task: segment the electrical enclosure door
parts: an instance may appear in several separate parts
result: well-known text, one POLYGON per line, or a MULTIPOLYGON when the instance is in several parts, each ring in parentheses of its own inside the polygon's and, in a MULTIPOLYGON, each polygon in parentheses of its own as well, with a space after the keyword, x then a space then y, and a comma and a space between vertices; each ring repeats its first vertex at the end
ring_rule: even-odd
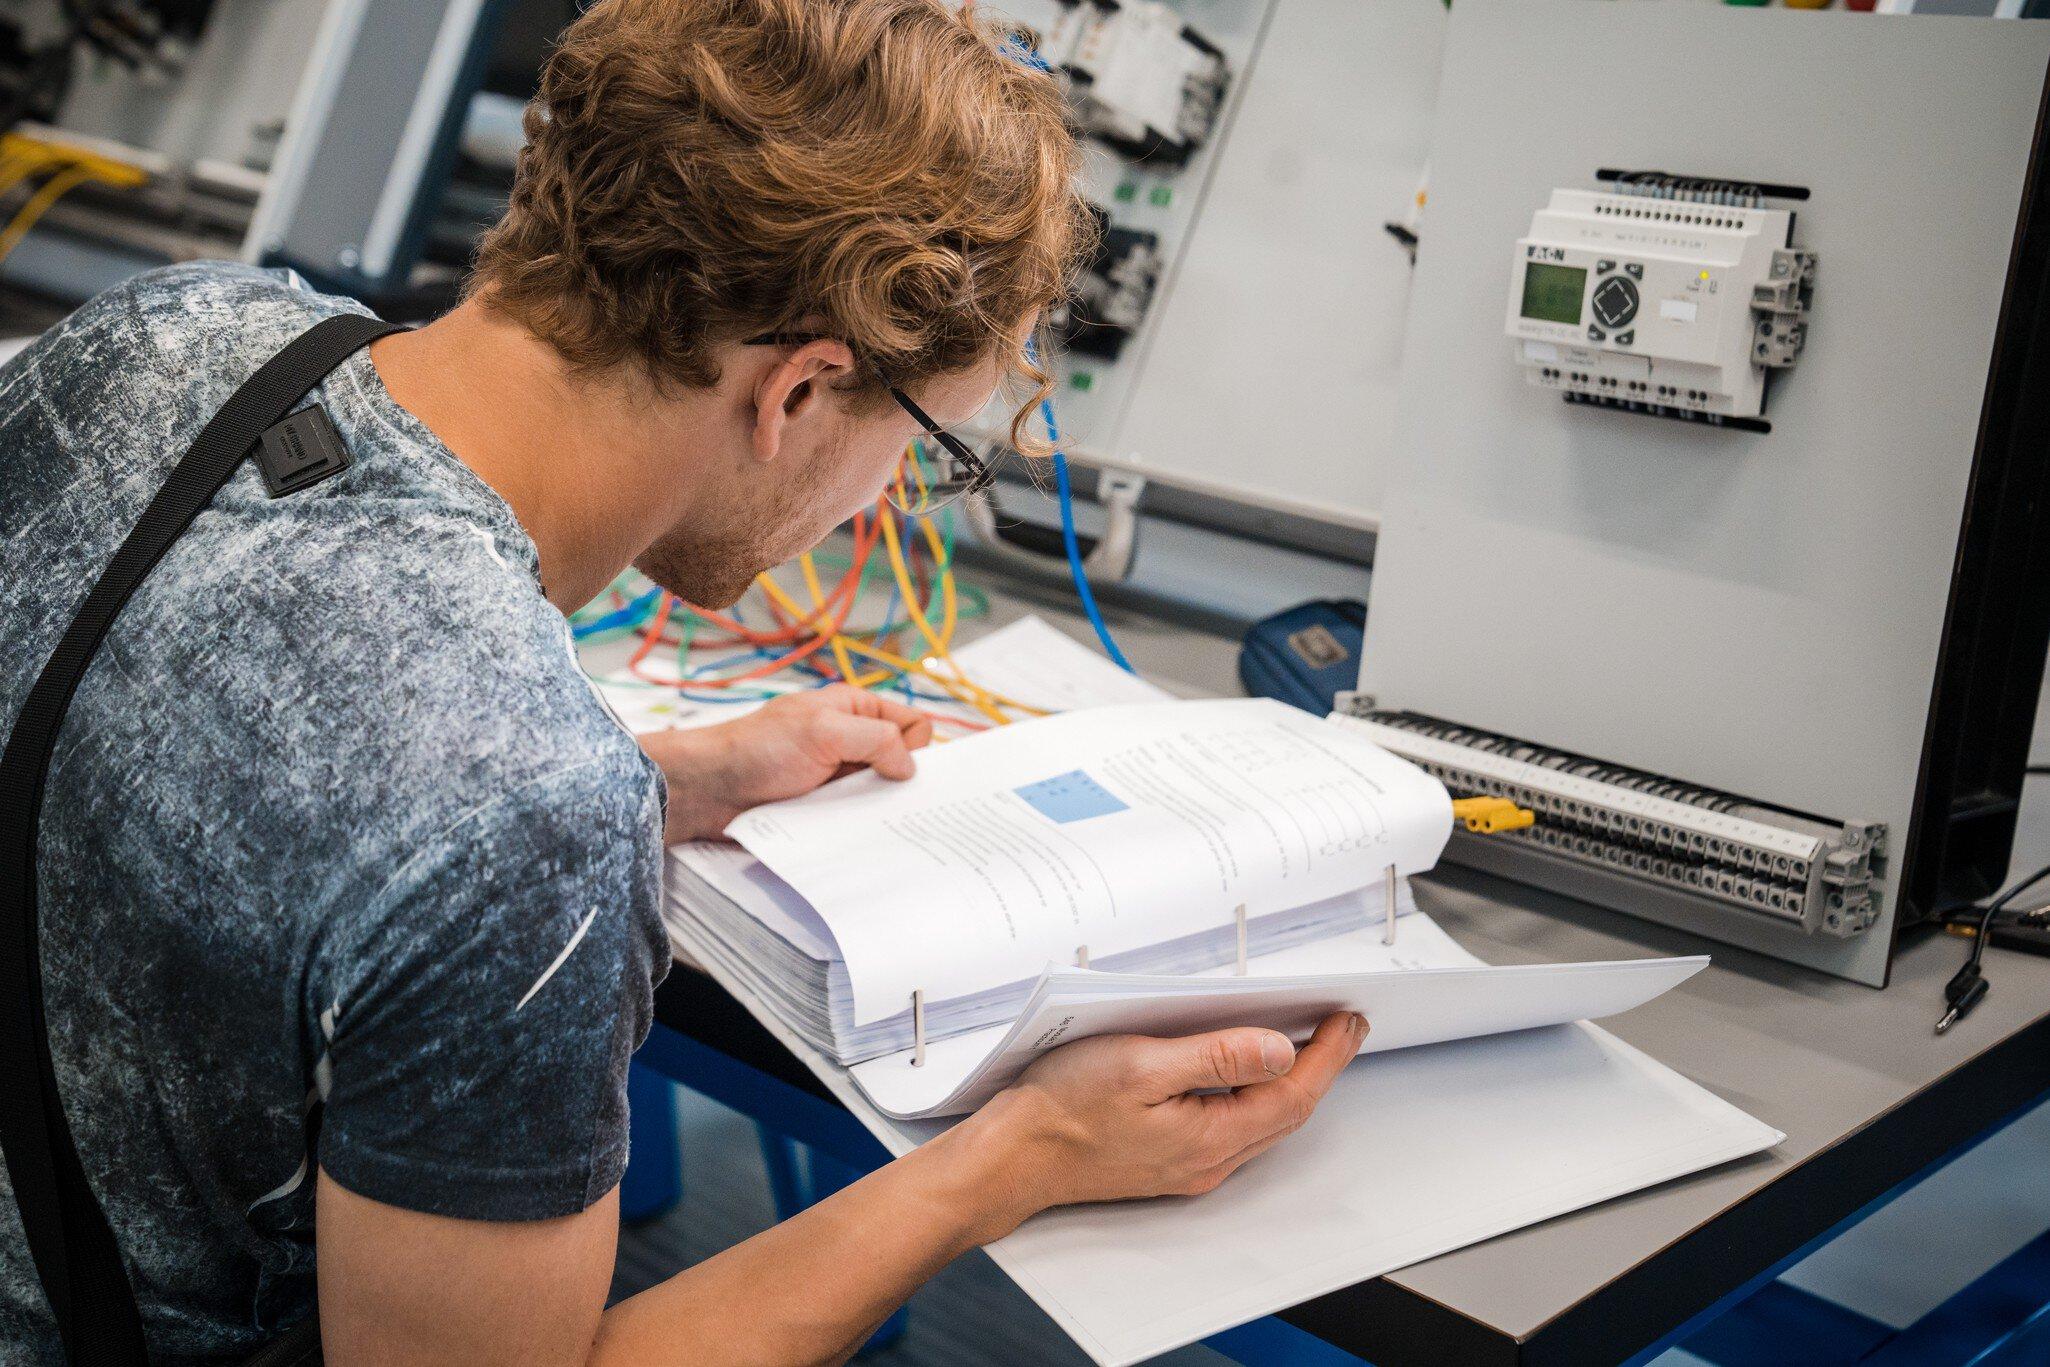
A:
POLYGON ((1432 186, 1404 356, 1401 412, 1371 601, 1361 689, 1381 708, 1411 710, 1835 821, 1885 822, 1889 849, 1878 923, 1849 939, 1634 896, 1626 883, 1574 889, 1611 905, 1874 985, 1883 983, 1983 401, 2050 48, 2050 23, 1554 0, 1460 0, 1452 11, 1432 148, 1432 186), (1514 244, 1556 187, 1593 187, 1599 168, 1634 168, 1808 187, 1794 235, 1820 262, 1806 348, 1794 370, 1774 376, 1767 434, 1575 406, 1526 383, 1502 329, 1514 244))

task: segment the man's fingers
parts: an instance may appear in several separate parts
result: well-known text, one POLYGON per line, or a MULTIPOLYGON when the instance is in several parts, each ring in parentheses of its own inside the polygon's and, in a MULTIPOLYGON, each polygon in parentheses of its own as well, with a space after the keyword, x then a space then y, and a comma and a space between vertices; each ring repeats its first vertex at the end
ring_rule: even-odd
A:
POLYGON ((915 708, 866 690, 842 684, 822 691, 834 704, 858 716, 877 718, 898 727, 908 750, 921 748, 930 742, 933 732, 932 720, 915 708))
POLYGON ((1243 1087, 1270 1081, 1286 1073, 1296 1054, 1287 1037, 1276 1031, 1247 1027, 1171 1039, 1134 1037, 1127 1062, 1143 1101, 1156 1103, 1197 1090, 1243 1087))
POLYGON ((1352 1013, 1337 1013, 1323 1020, 1309 1042, 1296 1052, 1294 1064, 1285 1075, 1227 1095, 1201 1099, 1230 1132, 1231 1140, 1240 1150, 1268 1137, 1288 1133, 1304 1123, 1346 1065, 1355 1057, 1368 1029, 1364 1018, 1352 1013))
POLYGON ((903 731, 887 720, 834 711, 820 712, 815 725, 835 764, 865 764, 887 779, 901 780, 910 778, 916 770, 903 731))

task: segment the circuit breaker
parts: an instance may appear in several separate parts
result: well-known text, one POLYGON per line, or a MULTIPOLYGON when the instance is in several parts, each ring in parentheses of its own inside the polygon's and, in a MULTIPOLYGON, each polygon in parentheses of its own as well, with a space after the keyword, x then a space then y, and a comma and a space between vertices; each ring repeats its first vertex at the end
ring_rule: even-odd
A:
POLYGON ((1805 191, 1649 173, 1613 173, 1615 185, 1603 190, 1556 188, 1514 250, 1505 328, 1530 384, 1563 392, 1567 401, 1764 431, 1770 372, 1794 365, 1805 340, 1816 266, 1814 255, 1793 245, 1794 211, 1767 205, 1770 198, 1805 196, 1805 191))
POLYGON ((1162 0, 1076 0, 1047 37, 1045 56, 1068 76, 1084 130, 1124 156, 1180 166, 1211 137, 1225 93, 1231 68, 1223 51, 1162 0))

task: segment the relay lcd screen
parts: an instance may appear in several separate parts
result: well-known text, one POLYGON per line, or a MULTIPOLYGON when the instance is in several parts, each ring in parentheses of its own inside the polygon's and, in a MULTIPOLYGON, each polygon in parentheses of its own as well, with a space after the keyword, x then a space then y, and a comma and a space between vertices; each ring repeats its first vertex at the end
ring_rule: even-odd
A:
POLYGON ((1523 318, 1574 325, 1581 321, 1587 269, 1530 262, 1526 266, 1521 311, 1523 318))

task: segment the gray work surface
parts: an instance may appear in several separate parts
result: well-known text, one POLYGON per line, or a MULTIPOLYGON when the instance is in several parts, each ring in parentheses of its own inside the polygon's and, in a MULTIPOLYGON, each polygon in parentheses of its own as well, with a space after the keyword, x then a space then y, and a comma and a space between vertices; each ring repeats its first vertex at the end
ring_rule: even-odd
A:
MULTIPOLYGON (((2050 960, 1996 948, 1986 955, 1992 990, 1977 1011, 1945 1038, 1932 1035, 1944 983, 1964 959, 1966 942, 1938 934, 1912 934, 1896 959, 1891 987, 1880 991, 1461 868, 1448 867, 1417 881, 1419 905, 1463 944, 1490 963, 1567 961, 1709 952, 1712 967, 1660 999, 1603 1024, 1613 1033, 1788 1135, 1775 1149, 1416 1264, 1381 1279, 1406 1295, 1351 1307, 1338 1292, 1300 1321, 1322 1333, 1334 1317, 1359 1334, 1345 1345, 1360 1353, 1389 1333, 1411 1340, 1391 1318, 1434 1302, 1434 1325, 1448 1312, 1502 1344, 1504 1353, 1641 1265, 1889 1113, 1899 1118, 1932 1083, 2050 1014, 2050 960)), ((1140 617, 1112 617, 1118 641, 1139 669, 1180 693, 1237 694, 1237 643, 1140 617)), ((1792 1254, 1849 1213, 1819 1201, 1812 1218, 1780 1247, 1730 1249, 1728 1286, 1667 1288, 1693 1303, 1623 1351, 1640 1348, 1764 1268, 1792 1254)), ((1086 623, 1058 605, 1060 592, 1011 586, 991 594, 991 626, 1033 611, 1080 641, 1094 640, 1086 623)), ((2050 861, 2050 806, 2038 794, 2024 809, 2017 867, 2050 861)), ((1852 1203, 1853 1209, 1920 1169, 1903 1156, 1901 1170, 1866 1174, 1878 1189, 1852 1203)), ((1465 1360, 1452 1353, 1423 1357, 1392 1343, 1383 1362, 1465 1360)), ((2050 750, 2050 707, 2038 716, 2038 755, 2050 750)))

